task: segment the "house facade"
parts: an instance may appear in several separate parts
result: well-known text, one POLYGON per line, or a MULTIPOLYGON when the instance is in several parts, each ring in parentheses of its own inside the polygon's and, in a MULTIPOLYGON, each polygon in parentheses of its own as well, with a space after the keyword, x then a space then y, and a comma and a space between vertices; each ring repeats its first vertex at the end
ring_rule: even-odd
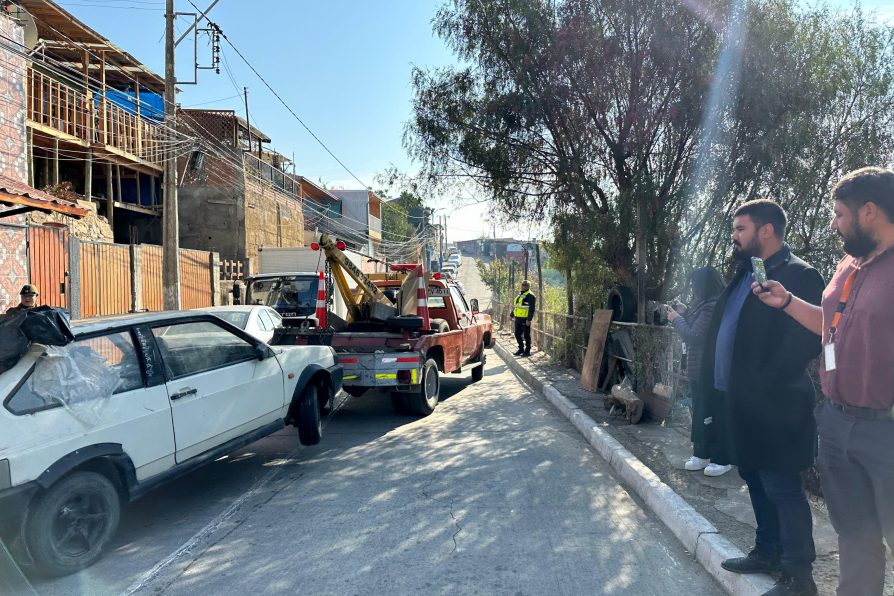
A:
POLYGON ((222 260, 256 261, 260 247, 293 247, 306 245, 303 203, 310 197, 320 201, 327 197, 326 191, 303 178, 284 171, 288 161, 279 154, 263 148, 271 139, 230 110, 180 110, 179 123, 185 134, 200 138, 199 147, 179 160, 178 169, 182 174, 179 188, 180 238, 181 246, 220 253, 222 260))
POLYGON ((163 152, 166 144, 179 142, 166 136, 162 101, 164 80, 133 57, 50 0, 15 0, 8 8, 8 15, 22 30, 22 50, 28 57, 24 75, 26 136, 25 143, 26 182, 33 187, 42 188, 68 183, 73 192, 94 203, 99 215, 107 220, 116 242, 161 242, 161 191, 163 152))

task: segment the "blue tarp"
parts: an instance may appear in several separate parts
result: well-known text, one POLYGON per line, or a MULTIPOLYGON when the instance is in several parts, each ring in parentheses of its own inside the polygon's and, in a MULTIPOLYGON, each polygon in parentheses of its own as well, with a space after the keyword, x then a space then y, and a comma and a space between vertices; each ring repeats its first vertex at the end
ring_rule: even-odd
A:
MULTIPOLYGON (((141 91, 140 96, 140 112, 141 116, 149 120, 164 121, 164 100, 161 95, 148 91, 141 91)), ((135 94, 131 91, 125 91, 113 89, 107 89, 106 96, 108 101, 130 113, 136 114, 136 103, 135 94)), ((99 101, 97 96, 96 102, 98 107, 99 101)))

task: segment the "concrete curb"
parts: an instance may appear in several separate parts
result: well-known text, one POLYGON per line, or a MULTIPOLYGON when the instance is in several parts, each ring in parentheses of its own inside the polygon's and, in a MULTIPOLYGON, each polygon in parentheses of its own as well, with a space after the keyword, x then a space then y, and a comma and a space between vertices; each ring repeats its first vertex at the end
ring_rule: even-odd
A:
POLYGON ((497 341, 494 349, 512 371, 528 385, 540 393, 570 421, 588 442, 625 482, 652 510, 659 519, 680 541, 683 545, 729 594, 740 596, 759 596, 772 587, 773 579, 766 575, 738 575, 723 570, 720 564, 724 559, 743 555, 742 551, 722 535, 715 527, 619 442, 538 373, 525 367, 497 341))

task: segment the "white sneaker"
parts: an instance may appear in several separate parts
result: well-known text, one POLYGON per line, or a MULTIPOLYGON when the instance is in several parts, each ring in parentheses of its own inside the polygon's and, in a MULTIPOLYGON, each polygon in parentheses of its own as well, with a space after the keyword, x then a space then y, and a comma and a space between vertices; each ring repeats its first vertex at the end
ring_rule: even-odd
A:
POLYGON ((698 471, 704 469, 709 465, 710 461, 709 459, 705 459, 693 456, 686 461, 684 465, 684 469, 688 471, 698 471))
POLYGON ((722 465, 711 463, 705 467, 703 472, 705 476, 714 477, 720 476, 728 472, 732 469, 732 465, 722 465))

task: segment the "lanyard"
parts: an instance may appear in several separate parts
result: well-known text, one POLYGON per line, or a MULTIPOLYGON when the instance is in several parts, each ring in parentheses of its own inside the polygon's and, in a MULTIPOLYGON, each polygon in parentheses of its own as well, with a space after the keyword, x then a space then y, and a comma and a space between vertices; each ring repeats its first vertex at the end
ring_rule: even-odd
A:
POLYGON ((845 308, 850 297, 856 275, 858 269, 854 269, 848 276, 845 281, 843 289, 835 312, 833 316, 829 330, 829 343, 833 342, 845 308))

